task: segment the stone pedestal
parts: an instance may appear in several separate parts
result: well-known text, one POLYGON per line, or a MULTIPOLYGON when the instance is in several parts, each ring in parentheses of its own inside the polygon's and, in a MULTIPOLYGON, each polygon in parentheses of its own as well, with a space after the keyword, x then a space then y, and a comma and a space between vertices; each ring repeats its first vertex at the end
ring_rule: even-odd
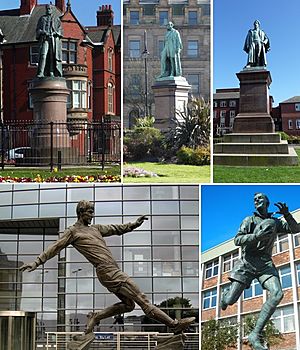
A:
POLYGON ((51 156, 54 162, 57 162, 58 152, 59 150, 60 152, 62 160, 67 159, 71 151, 70 137, 67 127, 67 99, 69 94, 69 90, 66 85, 66 81, 64 78, 52 77, 44 77, 46 78, 35 79, 29 91, 31 95, 33 105, 34 125, 33 136, 31 140, 32 156, 31 162, 28 156, 28 159, 31 164, 34 158, 38 164, 49 164, 51 156))
POLYGON ((191 88, 191 87, 188 83, 184 77, 167 77, 158 79, 152 87, 154 95, 155 109, 155 127, 156 127, 162 130, 166 130, 172 126, 171 120, 176 116, 176 111, 180 111, 184 110, 184 106, 188 103, 188 94, 191 88))
POLYGON ((275 133, 275 128, 273 120, 270 114, 269 87, 272 81, 270 72, 264 69, 246 69, 236 74, 240 82, 240 108, 239 113, 234 120, 233 129, 234 133, 275 133))
POLYGON ((279 134, 276 134, 273 120, 270 114, 269 87, 272 82, 270 72, 262 68, 247 68, 237 74, 240 81, 240 107, 239 114, 235 117, 233 125, 233 133, 224 135, 223 142, 214 145, 214 150, 213 161, 215 165, 248 166, 277 166, 284 165, 289 166, 298 164, 298 158, 296 153, 293 148, 288 146, 287 141, 282 141, 279 134))

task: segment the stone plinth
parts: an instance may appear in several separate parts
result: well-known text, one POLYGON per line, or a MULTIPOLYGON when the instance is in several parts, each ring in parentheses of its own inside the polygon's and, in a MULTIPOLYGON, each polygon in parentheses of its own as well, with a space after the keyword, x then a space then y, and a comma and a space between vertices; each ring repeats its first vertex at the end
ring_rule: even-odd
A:
POLYGON ((35 128, 33 131, 33 136, 31 140, 32 155, 31 163, 34 158, 39 159, 38 163, 45 164, 49 163, 51 156, 53 160, 57 159, 58 151, 60 151, 63 160, 68 158, 71 150, 70 139, 69 133, 67 127, 67 99, 69 94, 69 90, 66 85, 66 81, 64 78, 52 77, 44 77, 46 78, 36 79, 32 82, 32 86, 29 90, 32 98, 33 108, 33 115, 35 128))
POLYGON ((279 134, 273 133, 258 134, 248 133, 239 133, 231 134, 224 135, 224 142, 214 145, 214 165, 247 166, 285 166, 298 165, 298 158, 296 152, 292 147, 288 146, 287 141, 282 141, 279 134))
POLYGON ((235 133, 274 133, 275 129, 274 123, 270 113, 269 87, 272 81, 270 72, 265 69, 259 68, 248 68, 236 74, 240 82, 240 105, 239 114, 234 118, 233 131, 235 133))
POLYGON ((166 130, 172 126, 171 120, 176 116, 176 111, 183 111, 185 106, 188 101, 188 94, 191 88, 191 87, 188 83, 184 77, 167 77, 165 78, 159 78, 152 87, 154 95, 155 109, 155 127, 156 127, 162 130, 166 130))

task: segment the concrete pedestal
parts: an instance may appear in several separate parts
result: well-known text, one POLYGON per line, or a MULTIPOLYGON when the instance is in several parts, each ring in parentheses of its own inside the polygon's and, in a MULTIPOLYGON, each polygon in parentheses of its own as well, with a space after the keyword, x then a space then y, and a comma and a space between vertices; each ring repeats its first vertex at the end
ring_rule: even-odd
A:
POLYGON ((41 164, 47 164, 52 154, 54 161, 56 159, 59 150, 61 153, 62 160, 68 157, 71 151, 70 138, 67 126, 67 99, 69 94, 69 90, 66 85, 66 80, 63 78, 46 77, 41 79, 35 79, 29 91, 31 95, 33 104, 33 111, 35 128, 33 132, 33 136, 31 140, 32 156, 31 158, 36 158, 36 161, 41 164))
POLYGON ((152 87, 154 95, 155 109, 155 127, 156 127, 162 130, 166 130, 172 126, 171 120, 176 116, 176 111, 183 111, 185 106, 188 101, 188 94, 191 88, 191 87, 188 83, 184 77, 169 77, 158 79, 152 87))
POLYGON ((233 131, 235 133, 275 133, 275 128, 273 120, 270 114, 269 87, 272 81, 270 72, 264 69, 255 69, 246 69, 236 74, 240 82, 240 107, 239 114, 234 118, 233 131))

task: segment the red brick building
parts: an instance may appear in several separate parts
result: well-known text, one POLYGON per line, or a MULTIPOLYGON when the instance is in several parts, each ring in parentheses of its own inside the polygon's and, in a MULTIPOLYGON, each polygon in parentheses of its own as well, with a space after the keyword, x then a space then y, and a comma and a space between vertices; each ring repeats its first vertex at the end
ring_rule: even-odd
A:
POLYGON ((280 112, 282 123, 282 131, 290 135, 299 136, 300 136, 300 96, 295 96, 293 97, 288 99, 280 103, 279 104, 278 108, 280 112))
MULTIPOLYGON (((77 19, 71 8, 70 1, 66 5, 65 0, 55 0, 55 13, 60 16, 64 33, 63 42, 63 66, 64 76, 67 80, 67 84, 71 92, 68 104, 68 120, 93 120, 98 121, 106 116, 115 117, 120 117, 120 57, 121 53, 120 36, 120 26, 113 26, 113 12, 110 6, 102 6, 97 13, 97 26, 85 28, 77 19)), ((38 45, 34 35, 38 19, 45 14, 45 5, 38 4, 38 0, 20 0, 20 8, 0 11, 0 26, 6 41, 1 45, 3 74, 2 106, 3 110, 2 119, 6 121, 11 120, 15 121, 32 120, 33 116, 32 106, 28 90, 32 80, 36 76, 38 57, 38 45)))
MULTIPOLYGON (((210 319, 226 320, 233 324, 237 323, 242 324, 244 318, 248 315, 258 314, 267 297, 266 289, 264 291, 256 280, 253 281, 249 289, 246 289, 240 298, 234 305, 230 306, 224 311, 220 309, 220 299, 222 291, 229 286, 228 276, 236 263, 241 253, 240 249, 234 245, 233 239, 232 239, 204 252, 201 257, 202 264, 201 277, 201 298, 202 302, 201 311, 201 320, 204 322, 210 319)), ((287 234, 279 234, 274 244, 273 251, 273 261, 279 271, 280 278, 284 293, 284 297, 280 304, 273 315, 272 319, 277 329, 283 334, 284 338, 279 345, 271 347, 275 350, 296 350, 300 349, 300 330, 299 326, 300 304, 300 232, 295 235, 287 234)), ((243 335, 243 330, 241 330, 241 336, 238 342, 237 350, 250 350, 243 335)), ((298 222, 300 218, 300 209, 292 213, 298 222)))

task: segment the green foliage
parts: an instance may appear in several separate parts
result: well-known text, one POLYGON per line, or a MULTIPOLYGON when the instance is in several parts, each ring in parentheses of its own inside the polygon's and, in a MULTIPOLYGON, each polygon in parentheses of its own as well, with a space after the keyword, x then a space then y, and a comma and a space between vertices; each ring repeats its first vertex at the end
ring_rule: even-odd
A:
POLYGON ((193 98, 185 107, 183 111, 176 111, 176 117, 172 119, 174 126, 170 130, 167 136, 167 141, 168 147, 178 150, 183 146, 194 148, 202 145, 206 146, 209 144, 210 130, 210 104, 202 98, 193 98))
POLYGON ((145 117, 136 118, 135 121, 135 126, 138 127, 153 127, 155 120, 156 119, 152 116, 147 116, 145 117))
POLYGON ((282 140, 288 140, 289 139, 289 135, 282 131, 278 133, 280 134, 282 140))
POLYGON ((132 160, 136 161, 141 160, 156 160, 164 154, 163 140, 163 136, 160 130, 152 127, 135 127, 133 130, 127 131, 126 135, 124 138, 124 156, 125 160, 132 160))
POLYGON ((287 140, 289 144, 300 144, 300 137, 298 136, 293 135, 289 135, 284 132, 279 132, 280 136, 281 134, 281 139, 283 140, 287 140))
POLYGON ((195 149, 184 146, 182 146, 175 156, 177 156, 177 160, 179 164, 194 165, 200 166, 205 165, 209 165, 210 163, 210 148, 205 146, 200 146, 196 148, 195 149))
MULTIPOLYGON (((279 331, 271 320, 269 320, 266 325, 262 333, 262 339, 268 346, 278 345, 283 338, 282 334, 279 331)), ((254 328, 258 318, 258 316, 257 316, 251 315, 253 316, 247 316, 245 319, 244 329, 245 335, 249 335, 254 328)))
POLYGON ((224 350, 228 347, 236 347, 237 343, 238 331, 238 325, 228 325, 230 324, 224 321, 221 322, 213 319, 203 323, 201 329, 201 350, 224 350))

